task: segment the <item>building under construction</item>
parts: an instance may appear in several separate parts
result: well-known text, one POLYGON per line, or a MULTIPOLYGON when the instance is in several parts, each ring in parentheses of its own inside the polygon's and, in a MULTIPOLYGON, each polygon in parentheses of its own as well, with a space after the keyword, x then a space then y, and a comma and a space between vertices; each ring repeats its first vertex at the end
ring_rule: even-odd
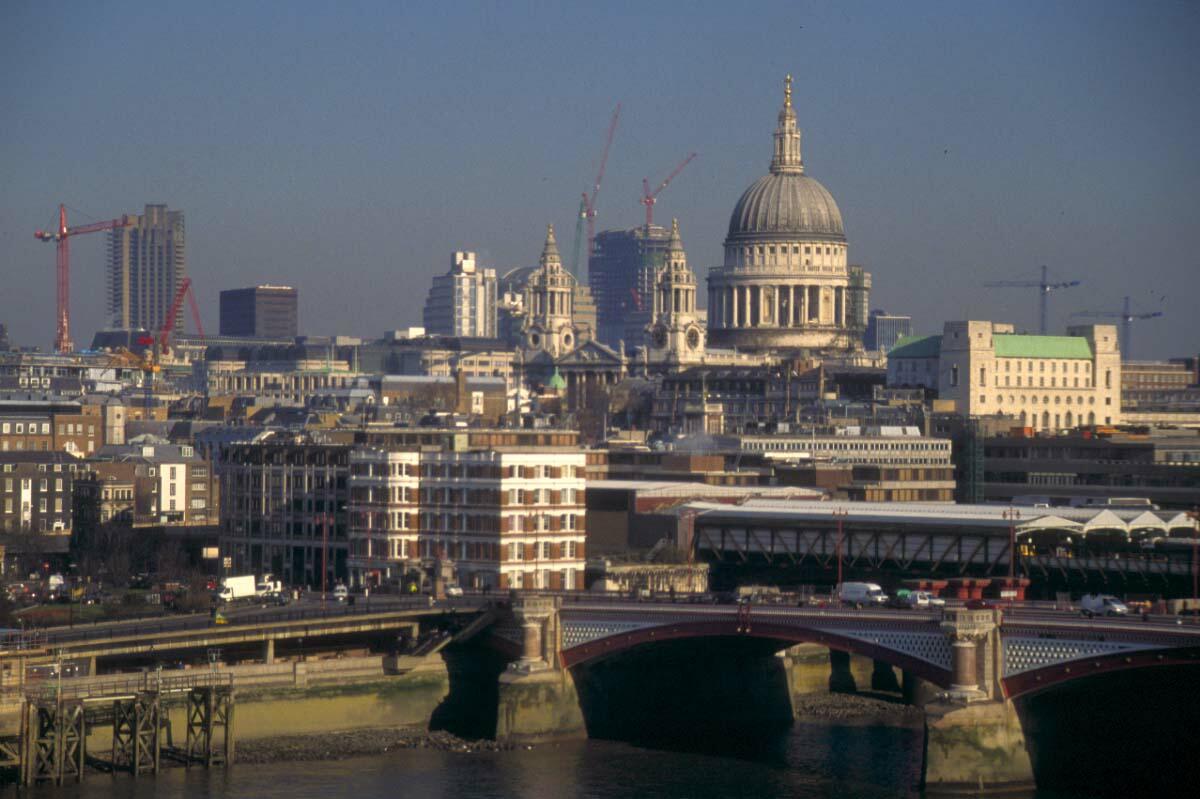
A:
POLYGON ((630 349, 641 344, 643 331, 650 319, 655 269, 663 263, 671 232, 658 224, 623 230, 602 231, 596 234, 588 264, 588 280, 597 308, 597 337, 605 344, 615 347, 623 340, 630 349))

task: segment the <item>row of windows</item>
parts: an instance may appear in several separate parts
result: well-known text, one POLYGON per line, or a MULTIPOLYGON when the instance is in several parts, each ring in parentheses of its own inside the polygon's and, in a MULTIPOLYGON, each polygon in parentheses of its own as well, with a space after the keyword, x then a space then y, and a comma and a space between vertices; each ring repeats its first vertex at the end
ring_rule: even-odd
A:
MULTIPOLYGON (((519 561, 524 560, 525 550, 525 545, 518 543, 512 543, 507 545, 509 549, 509 560, 519 561)), ((535 559, 551 559, 551 542, 541 542, 540 546, 535 546, 534 551, 535 559)), ((565 557, 570 558, 577 558, 577 542, 573 541, 568 541, 566 550, 565 557)))
MULTIPOLYGON (((1080 377, 1073 377, 1073 385, 1068 385, 1068 380, 1072 378, 1063 377, 1062 382, 1062 387, 1066 388, 1071 387, 1076 388, 1080 388, 1080 377)), ((1049 387, 1053 388, 1058 387, 1057 377, 1051 376, 1049 379, 1049 387)), ((1094 384, 1085 376, 1084 381, 1083 388, 1095 388, 1094 384)), ((1042 376, 1038 378, 1038 387, 1047 387, 1046 378, 1042 376)), ((1015 378, 1015 387, 1022 387, 1022 376, 1018 375, 1015 378)), ((1004 387, 1010 387, 1010 376, 1005 375, 1004 380, 1004 387)), ((994 379, 994 386, 1000 387, 1000 376, 996 375, 994 379)), ((1031 375, 1028 380, 1028 386, 1032 388, 1034 379, 1031 375)))
MULTIPOLYGON (((14 500, 10 497, 4 498, 4 514, 12 514, 14 511, 14 500)), ((38 511, 41 513, 47 513, 49 504, 47 498, 43 497, 38 500, 38 511)), ((54 499, 54 512, 59 513, 63 513, 63 499, 60 497, 54 499)), ((31 502, 22 503, 22 512, 29 512, 33 509, 31 502)))
MULTIPOLYGON (((38 463, 36 471, 44 473, 51 471, 56 472, 62 472, 64 469, 64 464, 60 463, 47 464, 45 463, 38 463)), ((12 463, 5 463, 3 466, 3 472, 14 472, 16 464, 12 463)), ((76 464, 70 463, 65 465, 68 472, 76 472, 76 464)))
MULTIPOLYGON (((1090 372, 1091 362, 1082 360, 1066 361, 1051 361, 1038 359, 1038 371, 1045 372, 1047 363, 1051 366, 1049 371, 1053 373, 1058 372, 1061 364, 1061 372, 1066 373, 1071 371, 1072 364, 1074 373, 1078 374, 1082 371, 1085 375, 1090 372)), ((1006 358, 1002 358, 998 360, 1004 364, 1004 372, 1012 371, 1012 363, 1016 364, 1016 371, 1021 373, 1024 362, 1028 364, 1027 371, 1034 372, 1034 361, 1024 361, 1006 358)))
MULTIPOLYGON (((957 364, 952 364, 950 370, 950 387, 956 387, 959 385, 959 368, 957 364)), ((986 367, 979 367, 979 385, 983 386, 987 386, 987 371, 986 367)), ((1110 369, 1105 371, 1105 388, 1112 388, 1112 370, 1110 369)), ((1051 377, 1051 387, 1055 387, 1056 377, 1051 377)), ((1045 379, 1040 377, 1041 387, 1045 387, 1044 385, 1045 379)), ((1085 377, 1085 387, 1094 387, 1094 383, 1090 386, 1086 385, 1088 382, 1085 377)), ((1063 387, 1068 387, 1066 383, 1066 379, 1064 376, 1063 387)), ((1075 387, 1078 387, 1078 378, 1075 378, 1075 387)), ((996 385, 999 386, 999 379, 997 375, 996 380, 996 385)), ((1030 387, 1032 387, 1032 377, 1030 377, 1030 387)), ((1019 376, 1017 386, 1021 385, 1019 376)), ((1032 372, 1032 362, 1030 362, 1031 366, 1032 372)))
MULTIPOLYGON (((0 427, 0 434, 25 434, 34 435, 38 434, 49 435, 51 431, 51 424, 47 422, 1 422, 0 427)), ((57 428, 57 435, 83 435, 85 425, 81 423, 58 423, 57 428)), ((95 425, 89 423, 87 427, 87 435, 95 436, 95 425)))
POLYGON ((761 451, 908 451, 914 452, 941 451, 950 453, 950 442, 853 442, 798 441, 768 442, 747 442, 746 448, 761 451))
MULTIPOLYGON (((1085 405, 1084 397, 1068 397, 1057 396, 1053 397, 1053 404, 1058 405, 1062 404, 1071 405, 1085 405)), ((1026 395, 1008 395, 1007 400, 1009 404, 1025 403, 1038 404, 1040 399, 1035 395, 1029 396, 1027 401, 1026 395)), ((995 400, 996 404, 1002 404, 1006 401, 1004 395, 996 395, 995 400)), ((1042 404, 1049 405, 1052 399, 1048 396, 1043 396, 1040 400, 1042 404)), ((1095 396, 1087 396, 1086 405, 1095 405, 1095 396)), ((980 403, 987 403, 987 395, 980 394, 979 399, 980 403)), ((1104 405, 1112 406, 1112 397, 1105 397, 1104 405)))
MULTIPOLYGON (((515 589, 546 589, 550 587, 550 575, 548 571, 543 570, 527 574, 520 572, 509 574, 509 587, 515 589)), ((567 569, 562 572, 563 576, 563 585, 570 589, 575 587, 575 569, 567 569)))
MULTIPOLYGON (((14 490, 14 478, 4 478, 4 493, 12 493, 14 490)), ((38 485, 38 490, 46 493, 49 489, 49 480, 44 478, 39 480, 38 485)), ((63 492, 63 478, 57 478, 54 484, 54 492, 63 492)), ((29 490, 32 486, 32 481, 29 477, 22 480, 24 490, 29 490)))

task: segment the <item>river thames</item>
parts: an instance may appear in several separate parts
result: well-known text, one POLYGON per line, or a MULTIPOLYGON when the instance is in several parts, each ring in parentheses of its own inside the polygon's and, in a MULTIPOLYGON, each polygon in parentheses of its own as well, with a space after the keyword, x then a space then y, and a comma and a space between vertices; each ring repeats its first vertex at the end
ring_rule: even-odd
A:
MULTIPOLYGON (((256 799, 328 799, 339 796, 462 799, 509 797, 516 799, 614 799, 634 796, 643 799, 757 797, 853 797, 897 799, 919 796, 922 731, 911 727, 824 723, 795 725, 788 733, 765 743, 723 744, 722 754, 646 748, 605 741, 589 741, 500 752, 459 752, 409 748, 377 756, 334 761, 235 766, 227 770, 170 768, 154 779, 90 774, 82 785, 40 787, 25 794, 38 797, 127 798, 170 796, 185 799, 249 797, 256 799)), ((1039 791, 1026 798, 1057 799, 1066 795, 1039 791)))

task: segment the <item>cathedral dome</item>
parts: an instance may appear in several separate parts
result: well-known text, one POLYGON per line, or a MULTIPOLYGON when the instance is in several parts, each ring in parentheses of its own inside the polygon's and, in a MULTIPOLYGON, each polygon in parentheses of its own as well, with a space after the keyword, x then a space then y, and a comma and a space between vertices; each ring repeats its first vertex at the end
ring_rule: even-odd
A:
POLYGON ((845 241, 842 218, 836 202, 820 182, 806 175, 801 152, 801 134, 791 100, 791 79, 789 75, 785 83, 784 105, 779 114, 770 172, 750 186, 737 202, 730 219, 726 246, 761 239, 813 239, 845 241))
POLYGON ((726 242, 731 244, 743 239, 758 239, 774 235, 784 238, 810 238, 844 240, 843 219, 834 198, 820 182, 802 173, 786 172, 772 172, 756 181, 742 194, 731 215, 726 242))

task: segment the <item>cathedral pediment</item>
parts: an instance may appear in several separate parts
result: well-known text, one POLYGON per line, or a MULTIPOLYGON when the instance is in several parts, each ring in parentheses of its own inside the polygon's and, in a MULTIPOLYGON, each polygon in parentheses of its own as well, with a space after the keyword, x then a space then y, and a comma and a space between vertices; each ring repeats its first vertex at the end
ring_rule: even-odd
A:
POLYGON ((619 368, 624 365, 624 360, 616 351, 593 339, 585 342, 569 353, 555 360, 555 364, 560 367, 581 366, 591 367, 604 366, 619 368))

